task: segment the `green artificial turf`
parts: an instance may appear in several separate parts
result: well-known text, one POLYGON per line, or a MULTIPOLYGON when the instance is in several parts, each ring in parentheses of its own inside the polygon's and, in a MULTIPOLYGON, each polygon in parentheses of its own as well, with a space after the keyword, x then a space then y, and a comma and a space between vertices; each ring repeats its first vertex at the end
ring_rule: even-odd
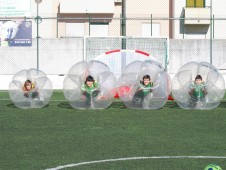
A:
MULTIPOLYGON (((219 156, 226 157, 226 100, 222 101, 218 108, 211 110, 184 110, 179 108, 175 102, 171 101, 167 102, 164 108, 159 110, 135 110, 127 109, 122 102, 118 99, 113 102, 109 108, 101 110, 77 110, 71 107, 64 97, 62 91, 55 91, 48 106, 41 109, 20 109, 15 107, 9 99, 7 91, 0 91, 0 169, 5 170, 17 169, 26 170, 35 170, 51 168, 63 165, 100 160, 136 157, 171 156, 219 156)), ((139 169, 164 170, 188 170, 195 169, 202 170, 207 165, 212 163, 220 165, 222 169, 226 169, 226 158, 216 159, 211 158, 207 159, 181 158, 179 159, 144 159, 97 163, 78 166, 66 169, 82 169, 86 170, 112 169, 135 170, 139 169)))

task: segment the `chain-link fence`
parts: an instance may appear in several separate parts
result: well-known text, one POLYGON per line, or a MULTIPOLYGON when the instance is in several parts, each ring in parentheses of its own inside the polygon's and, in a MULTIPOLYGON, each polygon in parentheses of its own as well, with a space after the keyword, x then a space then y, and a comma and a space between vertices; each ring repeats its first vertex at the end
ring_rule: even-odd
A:
MULTIPOLYGON (((141 50, 146 52, 157 58, 170 73, 174 73, 184 64, 191 61, 205 61, 210 62, 220 69, 226 69, 226 18, 215 16, 211 19, 197 18, 183 18, 183 15, 176 18, 165 17, 162 15, 151 15, 127 16, 126 21, 126 43, 123 43, 122 30, 122 19, 120 15, 112 17, 89 16, 75 17, 50 17, 46 14, 37 24, 35 17, 19 19, 20 20, 32 23, 32 46, 24 47, 0 46, 0 62, 1 66, 0 71, 0 75, 14 74, 22 69, 38 68, 49 74, 65 74, 71 66, 77 62, 85 60, 88 61, 105 52, 111 50, 120 49, 141 50), (187 20, 198 22, 194 24, 185 22, 187 20), (207 24, 202 24, 202 20, 208 21, 207 24)), ((19 20, 16 18, 0 18, 2 24, 9 20, 19 20)))
POLYGON ((67 74, 69 68, 74 64, 80 61, 89 61, 93 59, 106 52, 117 49, 121 49, 123 45, 130 50, 138 49, 148 53, 159 61, 166 69, 167 65, 167 51, 168 43, 167 38, 161 38, 123 37, 83 37, 65 38, 53 39, 41 38, 39 41, 39 56, 37 56, 37 42, 34 38, 32 47, 12 47, 2 48, 1 52, 1 60, 2 66, 0 69, 0 74, 14 74, 19 71, 23 69, 38 68, 43 71, 47 74, 67 74))

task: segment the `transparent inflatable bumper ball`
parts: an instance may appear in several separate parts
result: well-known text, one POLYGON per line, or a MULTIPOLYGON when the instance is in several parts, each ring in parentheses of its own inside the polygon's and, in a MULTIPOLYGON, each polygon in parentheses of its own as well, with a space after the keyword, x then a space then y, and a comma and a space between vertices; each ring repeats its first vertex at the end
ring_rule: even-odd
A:
POLYGON ((167 101, 170 93, 171 87, 171 83, 169 75, 166 73, 160 63, 150 60, 145 61, 135 61, 127 65, 118 81, 118 93, 120 98, 123 102, 128 108, 137 109, 159 109, 163 107, 167 101), (148 85, 144 85, 143 79, 146 75, 150 77, 150 82, 148 85))
POLYGON ((195 62, 191 62, 182 66, 179 70, 177 74, 173 77, 172 84, 172 94, 174 99, 181 108, 186 109, 213 109, 217 107, 220 103, 225 93, 225 83, 223 77, 216 67, 209 63, 205 62, 201 62, 199 63, 195 62), (196 78, 201 76, 202 79, 200 84, 196 82, 196 78))
POLYGON ((65 98, 67 99, 72 107, 78 109, 103 109, 109 107, 109 106, 112 102, 116 93, 116 79, 113 73, 110 72, 108 66, 103 63, 99 61, 91 60, 93 61, 87 62, 84 61, 77 63, 70 68, 67 76, 65 77, 63 90, 65 98), (86 86, 85 82, 88 75, 93 77, 95 81, 95 85, 93 89, 91 90, 86 89, 87 84, 86 86))
POLYGON ((45 73, 39 70, 33 68, 28 70, 23 70, 19 72, 14 75, 11 82, 9 86, 9 94, 10 98, 15 105, 16 106, 20 108, 26 109, 29 108, 41 108, 47 105, 49 101, 52 94, 52 84, 48 77, 45 74, 45 73))

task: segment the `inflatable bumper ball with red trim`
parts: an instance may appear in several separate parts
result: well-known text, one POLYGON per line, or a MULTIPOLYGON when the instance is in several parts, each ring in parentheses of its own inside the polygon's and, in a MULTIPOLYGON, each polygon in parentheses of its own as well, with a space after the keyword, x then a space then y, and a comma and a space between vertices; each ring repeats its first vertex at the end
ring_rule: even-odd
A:
POLYGON ((67 99, 72 107, 78 109, 103 109, 109 107, 112 102, 117 91, 116 86, 116 79, 113 73, 109 69, 107 65, 99 61, 91 60, 93 61, 87 62, 84 61, 77 63, 70 68, 67 75, 64 80, 63 90, 65 98, 67 99))
POLYGON ((27 108, 41 108, 47 105, 49 101, 52 94, 52 83, 43 71, 35 69, 31 69, 27 70, 23 70, 19 72, 14 75, 11 82, 9 86, 9 94, 10 98, 15 105, 20 108, 26 109, 27 108))
POLYGON ((224 96, 225 92, 225 83, 223 77, 216 67, 209 63, 205 62, 189 62, 181 67, 178 72, 173 78, 172 83, 172 94, 174 99, 181 108, 186 109, 214 109, 220 104, 221 100, 224 96))
POLYGON ((155 61, 148 60, 146 61, 135 61, 127 65, 122 73, 122 76, 119 78, 117 86, 118 92, 119 97, 128 108, 137 109, 159 109, 163 107, 167 101, 169 95, 171 91, 171 81, 170 77, 164 70, 161 64, 155 61), (147 83, 147 79, 149 79, 148 85, 147 83))

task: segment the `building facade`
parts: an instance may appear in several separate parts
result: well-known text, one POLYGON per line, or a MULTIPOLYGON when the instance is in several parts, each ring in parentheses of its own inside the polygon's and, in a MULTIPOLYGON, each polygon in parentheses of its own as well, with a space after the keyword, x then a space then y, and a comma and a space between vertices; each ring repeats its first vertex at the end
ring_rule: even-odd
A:
MULTIPOLYGON (((0 15, 2 19, 20 18, 21 19, 31 20, 33 25, 32 30, 33 38, 36 37, 37 28, 39 28, 39 34, 41 38, 58 38, 67 37, 90 36, 118 36, 122 35, 122 0, 48 0, 44 0, 39 4, 37 5, 35 0, 0 0, 0 15), (42 22, 37 25, 34 18, 38 15, 42 18, 42 22), (18 11, 25 11, 22 13, 15 13, 18 11)), ((226 39, 226 12, 224 9, 224 0, 212 1, 214 0, 171 0, 167 1, 163 0, 156 1, 144 0, 140 1, 134 0, 125 0, 126 4, 125 8, 126 12, 126 35, 129 36, 157 37, 161 36, 173 39, 208 39, 212 36, 213 39, 226 39)))
POLYGON ((173 38, 178 39, 210 39, 212 35, 213 40, 214 39, 225 39, 226 37, 226 14, 224 2, 223 0, 214 1, 212 0, 174 0, 173 5, 173 10, 174 14, 172 15, 177 19, 172 21, 173 31, 174 29, 173 34, 174 34, 173 38))

